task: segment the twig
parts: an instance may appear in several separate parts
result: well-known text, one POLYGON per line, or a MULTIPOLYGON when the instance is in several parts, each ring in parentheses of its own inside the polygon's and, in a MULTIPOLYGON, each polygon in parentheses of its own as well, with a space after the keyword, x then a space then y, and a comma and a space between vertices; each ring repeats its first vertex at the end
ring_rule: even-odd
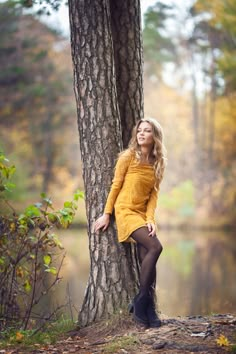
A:
POLYGON ((62 278, 59 277, 59 274, 65 258, 66 254, 67 253, 64 253, 60 264, 55 278, 54 280, 48 288, 42 293, 40 295, 34 302, 33 304, 34 306, 37 305, 42 297, 43 296, 47 295, 50 290, 58 281, 62 279, 62 278))
POLYGON ((10 207, 14 214, 15 216, 16 211, 15 210, 8 201, 4 199, 4 201, 8 206, 9 207, 10 207))
POLYGON ((76 308, 74 304, 72 304, 73 307, 77 313, 78 314, 79 314, 79 310, 76 308))
POLYGON ((45 322, 33 332, 31 336, 34 336, 36 334, 45 326, 46 322, 50 321, 51 318, 62 308, 66 307, 69 304, 65 304, 58 306, 45 320, 45 322))
POLYGON ((74 322, 72 307, 72 304, 70 292, 69 282, 67 282, 67 288, 68 300, 70 312, 71 318, 72 321, 74 322))
POLYGON ((41 231, 40 231, 38 236, 38 240, 35 252, 34 270, 33 287, 31 299, 30 304, 27 311, 26 310, 26 315, 24 327, 24 330, 28 329, 27 328, 30 317, 30 313, 31 313, 34 301, 36 288, 37 276, 37 263, 38 259, 39 241, 41 233, 41 231))

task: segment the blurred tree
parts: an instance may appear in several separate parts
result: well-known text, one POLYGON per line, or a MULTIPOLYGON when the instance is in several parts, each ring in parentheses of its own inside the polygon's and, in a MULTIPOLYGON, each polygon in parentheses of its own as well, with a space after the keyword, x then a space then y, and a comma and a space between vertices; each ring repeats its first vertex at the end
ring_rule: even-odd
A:
POLYGON ((167 5, 161 2, 156 2, 156 4, 149 7, 144 15, 144 27, 143 34, 144 50, 145 72, 148 76, 156 75, 160 80, 162 77, 163 65, 169 62, 177 62, 176 49, 175 45, 172 39, 169 35, 167 29, 166 31, 168 21, 173 17, 172 6, 167 5))
POLYGON ((226 92, 236 92, 236 76, 235 72, 236 62, 236 47, 235 43, 236 37, 236 4, 234 0, 216 0, 207 6, 205 2, 201 0, 197 0, 194 6, 195 13, 202 16, 207 16, 205 23, 211 30, 208 37, 212 47, 221 50, 218 53, 216 62, 219 75, 224 79, 226 92), (218 34, 212 38, 211 33, 218 34))
POLYGON ((206 66, 204 73, 210 77, 210 86, 209 99, 205 102, 206 110, 208 110, 208 126, 205 127, 208 132, 207 140, 204 145, 207 158, 204 166, 210 170, 207 180, 208 184, 207 188, 211 203, 210 209, 212 213, 221 215, 227 213, 229 219, 234 220, 236 210, 235 205, 235 201, 234 180, 236 176, 234 157, 236 153, 236 147, 234 143, 236 136, 235 113, 236 75, 235 69, 236 65, 235 57, 236 53, 236 5, 235 1, 229 0, 216 0, 208 6, 201 0, 197 0, 193 8, 193 15, 198 19, 195 29, 195 38, 198 38, 198 47, 205 59, 206 66))
MULTIPOLYGON (((65 156, 62 152, 61 145, 64 141, 67 147, 69 129, 67 128, 73 121, 73 116, 75 109, 73 99, 73 92, 71 87, 72 71, 67 70, 70 65, 70 56, 65 54, 65 40, 47 28, 32 16, 22 14, 22 9, 3 2, 0 6, 0 26, 1 32, 0 47, 1 53, 0 64, 2 69, 0 75, 0 92, 1 96, 0 111, 1 136, 2 144, 8 152, 15 150, 20 157, 23 165, 27 165, 31 190, 41 190, 48 191, 51 183, 58 177, 55 170, 58 165, 64 167, 65 156), (66 127, 63 135, 59 133, 62 127, 66 127)), ((73 164, 66 163, 69 169, 73 170, 73 164)))

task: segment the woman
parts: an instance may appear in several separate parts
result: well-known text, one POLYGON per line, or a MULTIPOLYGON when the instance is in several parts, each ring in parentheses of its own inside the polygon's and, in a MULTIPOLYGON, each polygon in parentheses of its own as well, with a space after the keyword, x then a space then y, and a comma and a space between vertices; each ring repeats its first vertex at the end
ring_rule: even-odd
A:
POLYGON ((154 217, 160 182, 162 180, 165 167, 165 161, 162 129, 159 123, 153 119, 149 118, 147 119, 141 119, 134 128, 131 140, 128 149, 121 153, 116 164, 115 173, 111 189, 109 193, 103 215, 96 220, 95 225, 95 231, 102 230, 106 230, 109 224, 111 215, 114 207, 119 242, 136 242, 141 265, 140 274, 140 288, 139 292, 135 297, 132 304, 133 316, 136 321, 146 326, 153 327, 159 327, 161 323, 155 311, 154 290, 156 275, 156 263, 162 251, 162 247, 156 235, 156 229, 154 217))

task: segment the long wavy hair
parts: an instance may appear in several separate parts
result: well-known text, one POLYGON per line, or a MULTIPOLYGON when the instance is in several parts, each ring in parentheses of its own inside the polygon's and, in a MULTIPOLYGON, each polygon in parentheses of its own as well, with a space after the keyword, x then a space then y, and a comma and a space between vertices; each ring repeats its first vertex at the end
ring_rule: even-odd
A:
POLYGON ((138 144, 137 137, 137 132, 139 127, 142 122, 146 122, 150 124, 152 128, 153 139, 154 141, 153 147, 149 158, 152 162, 155 173, 156 181, 155 185, 157 189, 161 181, 162 181, 167 160, 166 156, 165 158, 166 153, 166 149, 163 142, 163 131, 161 126, 155 119, 151 118, 145 118, 140 120, 139 120, 135 127, 133 128, 132 135, 128 148, 132 152, 134 153, 137 160, 140 161, 141 159, 141 149, 138 144))

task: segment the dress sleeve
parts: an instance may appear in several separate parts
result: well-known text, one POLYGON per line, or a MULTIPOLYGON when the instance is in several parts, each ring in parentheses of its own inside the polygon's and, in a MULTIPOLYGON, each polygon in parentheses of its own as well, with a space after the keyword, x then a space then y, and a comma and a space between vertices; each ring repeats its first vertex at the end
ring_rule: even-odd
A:
POLYGON ((155 223, 154 215, 156 207, 158 196, 159 189, 156 190, 154 187, 151 192, 150 197, 147 204, 146 215, 146 222, 149 223, 155 223))
POLYGON ((114 177, 112 181, 112 185, 108 196, 104 211, 104 213, 112 214, 112 213, 116 199, 121 189, 126 174, 132 157, 132 155, 130 151, 125 151, 119 158, 116 164, 115 169, 114 177))

